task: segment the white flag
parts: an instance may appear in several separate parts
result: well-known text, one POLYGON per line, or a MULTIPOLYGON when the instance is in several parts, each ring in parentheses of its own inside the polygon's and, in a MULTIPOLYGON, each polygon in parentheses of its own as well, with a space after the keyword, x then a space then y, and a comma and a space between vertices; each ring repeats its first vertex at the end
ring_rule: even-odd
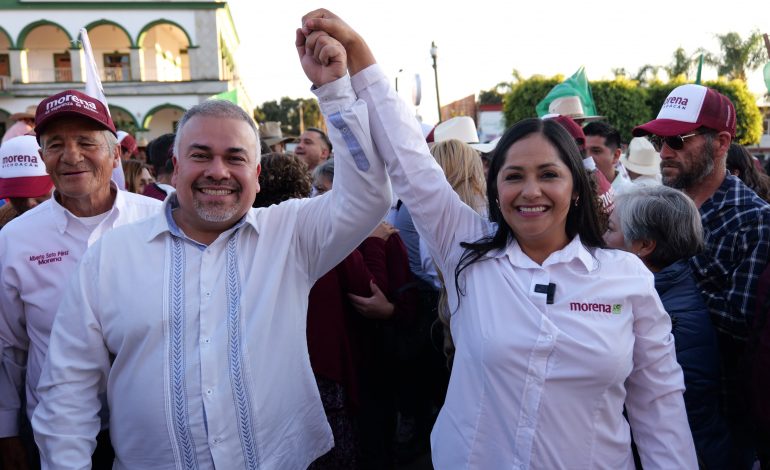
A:
MULTIPOLYGON (((85 93, 90 96, 97 99, 102 102, 107 112, 111 116, 106 98, 101 81, 99 71, 96 63, 88 36, 85 28, 80 28, 80 40, 83 46, 85 55, 86 62, 85 66, 86 70, 85 93)), ((121 163, 113 170, 112 179, 120 190, 125 190, 125 177, 121 163)))
POLYGON ((99 71, 93 53, 86 29, 81 27, 80 32, 80 40, 83 46, 86 62, 85 66, 86 70, 85 93, 90 96, 97 99, 102 102, 109 113, 109 109, 101 81, 99 71))

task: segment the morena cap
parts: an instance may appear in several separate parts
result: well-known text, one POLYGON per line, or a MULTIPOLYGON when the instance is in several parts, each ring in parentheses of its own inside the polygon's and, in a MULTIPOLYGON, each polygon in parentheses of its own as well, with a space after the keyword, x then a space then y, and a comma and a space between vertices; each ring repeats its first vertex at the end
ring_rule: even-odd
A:
POLYGON ((39 146, 34 136, 25 135, 13 138, 0 145, 0 198, 21 197, 38 197, 48 194, 54 186, 52 180, 46 172, 44 163, 38 152, 39 146))
POLYGON ((130 134, 124 131, 117 131, 117 135, 118 141, 122 150, 128 152, 132 155, 136 154, 138 151, 138 145, 134 137, 130 134))
POLYGON ((652 134, 665 137, 688 134, 701 127, 711 129, 719 132, 728 131, 735 138, 736 118, 735 109, 730 99, 715 90, 700 85, 686 84, 675 88, 668 96, 664 102, 656 119, 634 128, 632 134, 636 137, 652 134))
POLYGON ((117 136, 116 129, 108 111, 103 103, 97 99, 76 90, 66 90, 42 100, 37 108, 35 119, 35 132, 39 139, 47 126, 56 119, 67 116, 81 116, 93 121, 105 129, 110 131, 117 136))
POLYGON ((582 128, 577 122, 568 116, 548 114, 542 117, 543 121, 548 119, 556 121, 566 129, 576 142, 578 146, 581 150, 585 150, 586 137, 582 128))

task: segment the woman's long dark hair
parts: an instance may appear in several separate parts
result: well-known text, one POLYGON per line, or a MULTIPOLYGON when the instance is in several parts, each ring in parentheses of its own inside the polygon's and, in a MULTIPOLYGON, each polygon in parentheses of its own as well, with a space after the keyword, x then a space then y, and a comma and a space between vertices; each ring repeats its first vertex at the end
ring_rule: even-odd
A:
POLYGON ((578 196, 578 205, 571 204, 566 218, 566 233, 569 239, 579 234, 582 244, 591 247, 604 247, 602 218, 594 184, 583 166, 580 151, 572 136, 556 121, 532 118, 520 121, 507 130, 493 152, 487 184, 487 195, 490 221, 497 224, 497 231, 491 236, 472 242, 459 243, 465 250, 455 270, 455 281, 458 297, 462 294, 459 278, 462 271, 478 261, 490 251, 504 248, 515 235, 503 217, 502 212, 497 202, 498 198, 497 176, 505 161, 508 150, 516 142, 537 132, 547 139, 556 149, 561 159, 569 168, 573 181, 573 190, 578 196))

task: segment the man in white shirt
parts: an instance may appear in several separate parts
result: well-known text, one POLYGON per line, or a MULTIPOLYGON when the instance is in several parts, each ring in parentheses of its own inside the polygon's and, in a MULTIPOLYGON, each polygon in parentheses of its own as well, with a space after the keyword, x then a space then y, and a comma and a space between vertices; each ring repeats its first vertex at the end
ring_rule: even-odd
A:
POLYGON ((329 38, 306 49, 303 35, 298 31, 297 46, 303 68, 313 84, 337 152, 335 190, 317 198, 292 200, 266 208, 250 208, 258 190, 259 144, 257 129, 249 115, 231 103, 210 100, 190 109, 180 121, 175 144, 175 193, 167 198, 160 215, 109 233, 86 253, 62 301, 52 333, 48 358, 38 388, 41 398, 32 422, 45 468, 85 468, 98 430, 99 391, 106 388, 110 413, 110 433, 115 452, 115 469, 171 468, 258 468, 303 469, 333 446, 332 434, 323 410, 307 352, 306 319, 308 293, 314 282, 351 252, 382 219, 389 206, 390 186, 382 163, 363 130, 368 128, 366 105, 354 96, 346 70, 345 49, 329 38))
MULTIPOLYGON (((120 151, 114 125, 105 107, 100 101, 75 90, 68 90, 44 99, 37 108, 35 132, 41 148, 38 153, 55 185, 54 196, 12 221, 0 233, 0 348, 2 348, 2 372, 0 376, 0 437, 11 438, 3 440, 3 458, 23 458, 18 440, 11 437, 19 435, 21 396, 26 371, 26 412, 30 418, 38 400, 36 388, 48 347, 49 337, 55 314, 68 281, 85 250, 105 233, 115 227, 136 221, 159 211, 160 202, 120 190, 109 180, 113 170, 119 166, 120 151)), ((106 445, 107 454, 104 458, 109 462, 111 452, 106 445)))
POLYGON ((632 182, 619 162, 622 153, 620 132, 606 122, 596 121, 586 125, 583 129, 586 139, 586 154, 593 158, 598 170, 602 172, 611 184, 615 194, 619 195, 633 188, 632 182))

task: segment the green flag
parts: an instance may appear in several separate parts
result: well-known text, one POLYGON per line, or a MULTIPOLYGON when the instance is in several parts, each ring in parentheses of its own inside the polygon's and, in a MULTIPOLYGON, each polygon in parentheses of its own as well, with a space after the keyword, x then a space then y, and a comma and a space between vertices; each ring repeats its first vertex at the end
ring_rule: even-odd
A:
POLYGON ((765 84, 767 88, 769 95, 770 93, 770 62, 765 65, 765 66, 763 71, 765 84))
POLYGON ((536 111, 539 118, 549 113, 548 109, 551 102, 558 98, 572 96, 576 96, 580 98, 584 113, 588 116, 592 116, 597 114, 596 108, 589 83, 585 72, 585 68, 582 65, 574 74, 563 82, 557 85, 547 94, 545 98, 536 105, 536 111))
POLYGON ((704 60, 704 56, 705 55, 701 54, 699 60, 696 77, 695 84, 701 84, 701 80, 702 70, 704 60))
POLYGON ((237 105, 238 105, 238 96, 237 89, 232 89, 234 90, 225 91, 211 97, 213 99, 224 100, 229 101, 237 105))

